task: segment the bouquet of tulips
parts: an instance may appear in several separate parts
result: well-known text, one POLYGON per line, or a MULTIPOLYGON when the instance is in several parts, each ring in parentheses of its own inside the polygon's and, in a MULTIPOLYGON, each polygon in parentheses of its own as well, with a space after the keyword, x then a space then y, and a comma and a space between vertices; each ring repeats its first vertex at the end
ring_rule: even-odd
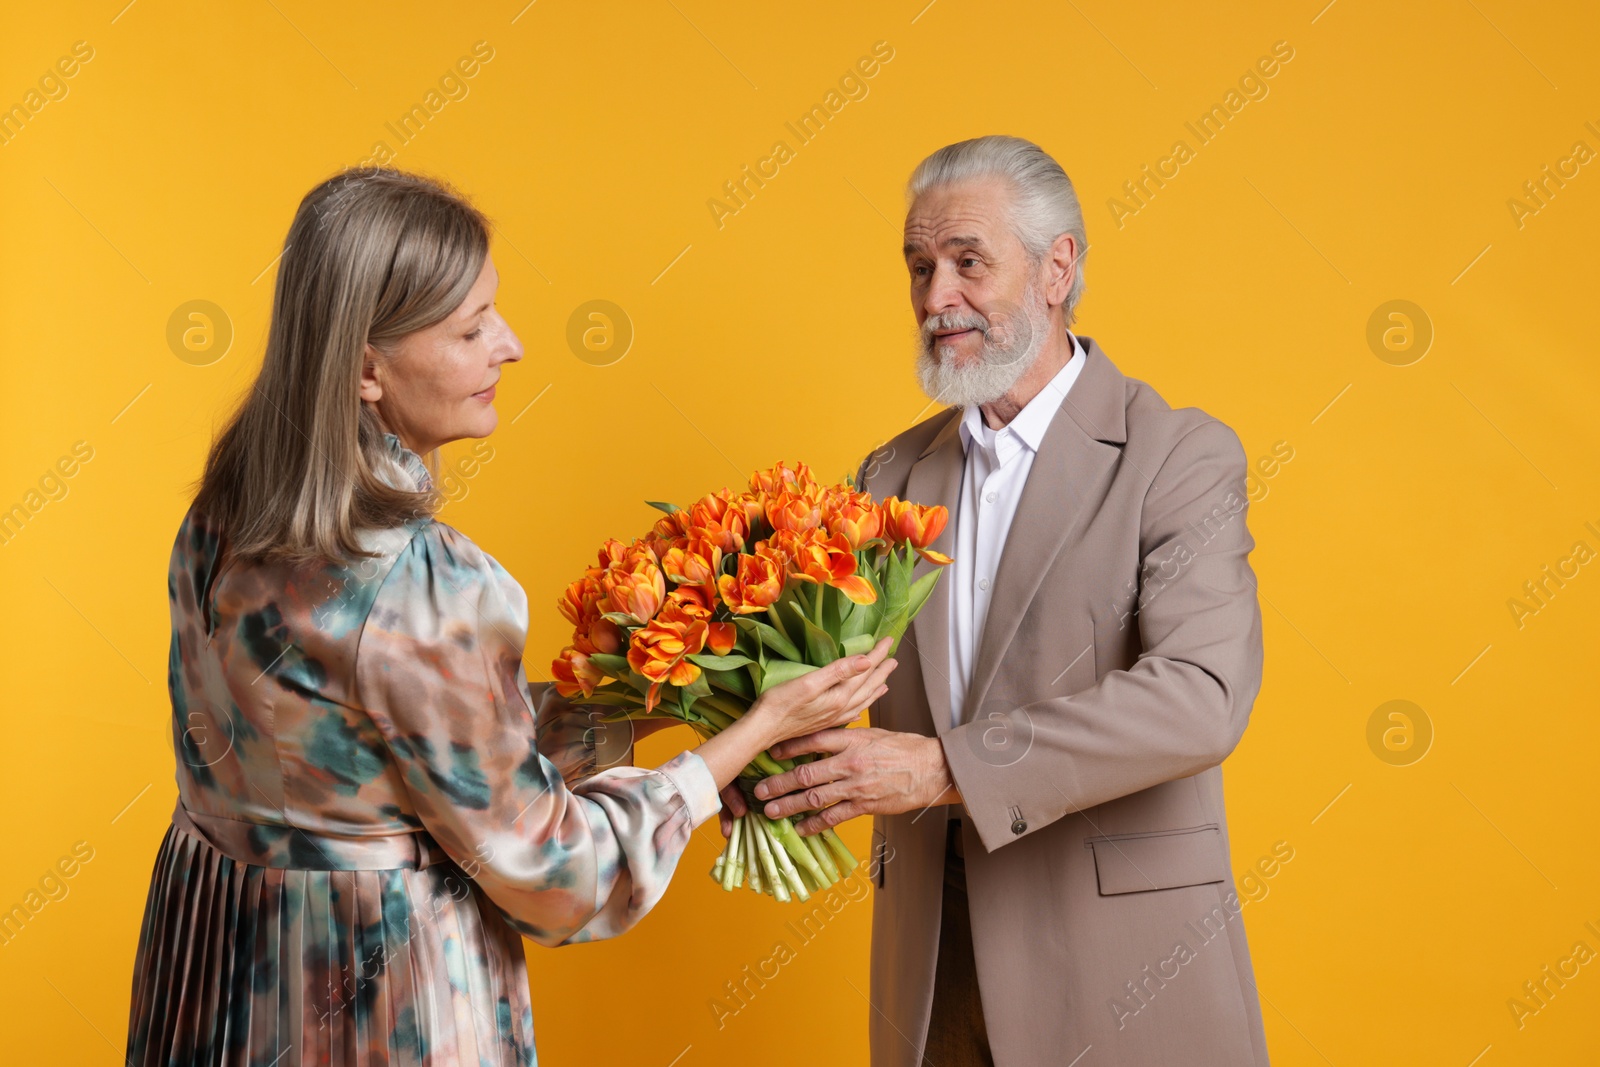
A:
MULTIPOLYGON (((709 737, 741 717, 765 690, 844 657, 868 651, 885 635, 897 643, 942 574, 938 568, 912 580, 917 556, 942 567, 952 559, 928 548, 947 524, 947 510, 889 498, 879 503, 850 483, 821 486, 804 465, 755 472, 746 491, 708 494, 687 508, 651 502, 665 514, 647 535, 628 544, 609 538, 600 549, 598 562, 567 589, 558 606, 574 627, 573 641, 552 663, 557 691, 579 703, 614 707, 606 721, 668 715, 709 737)), ((827 888, 854 869, 857 861, 833 830, 801 838, 788 818, 768 819, 752 796, 755 783, 813 757, 779 761, 763 751, 739 776, 750 810, 736 822, 711 874, 729 892, 741 884, 785 902, 827 888)))

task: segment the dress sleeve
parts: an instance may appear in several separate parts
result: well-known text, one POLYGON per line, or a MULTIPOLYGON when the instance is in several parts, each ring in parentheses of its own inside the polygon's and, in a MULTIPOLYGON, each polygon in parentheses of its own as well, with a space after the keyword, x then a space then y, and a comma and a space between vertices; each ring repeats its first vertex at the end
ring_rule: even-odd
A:
POLYGON ((605 722, 602 717, 609 709, 596 706, 575 704, 559 693, 552 682, 530 683, 530 692, 535 714, 538 748, 556 767, 570 788, 601 770, 632 765, 634 756, 632 727, 629 721, 605 722))
POLYGON ((435 522, 423 526, 401 552, 378 592, 357 647, 357 697, 385 739, 423 825, 453 860, 471 875, 522 934, 547 946, 610 938, 630 929, 660 900, 694 828, 721 808, 715 781, 697 753, 686 751, 654 770, 625 766, 597 770, 596 744, 572 737, 569 724, 556 732, 565 767, 540 752, 534 704, 522 663, 528 618, 525 592, 495 560, 454 528, 435 522))

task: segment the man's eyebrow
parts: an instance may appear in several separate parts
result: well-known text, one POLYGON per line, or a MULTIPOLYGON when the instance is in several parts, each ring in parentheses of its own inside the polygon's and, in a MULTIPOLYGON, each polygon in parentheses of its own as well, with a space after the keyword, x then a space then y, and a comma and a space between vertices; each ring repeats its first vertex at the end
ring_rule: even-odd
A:
MULTIPOLYGON (((956 235, 945 239, 942 243, 942 247, 973 248, 981 250, 985 247, 981 238, 975 235, 956 235)), ((918 249, 913 244, 908 242, 903 246, 903 256, 909 256, 918 249)))

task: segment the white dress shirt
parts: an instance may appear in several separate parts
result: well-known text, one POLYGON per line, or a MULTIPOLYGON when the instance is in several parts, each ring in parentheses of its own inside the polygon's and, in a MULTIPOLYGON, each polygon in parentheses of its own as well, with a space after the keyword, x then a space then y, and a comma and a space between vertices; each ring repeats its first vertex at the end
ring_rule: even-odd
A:
POLYGON ((950 674, 952 726, 959 726, 991 598, 993 583, 1007 537, 1036 453, 1050 424, 1086 362, 1086 353, 1078 339, 1069 332, 1075 353, 1007 425, 997 430, 988 428, 977 405, 965 407, 959 429, 966 461, 955 515, 954 558, 950 575, 950 674))

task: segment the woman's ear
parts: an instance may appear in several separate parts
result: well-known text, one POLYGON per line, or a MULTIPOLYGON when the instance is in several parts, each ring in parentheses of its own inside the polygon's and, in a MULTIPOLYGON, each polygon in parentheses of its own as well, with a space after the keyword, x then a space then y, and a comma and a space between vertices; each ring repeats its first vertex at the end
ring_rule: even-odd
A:
POLYGON ((379 374, 379 366, 384 357, 369 343, 364 347, 359 393, 360 399, 365 402, 376 403, 382 398, 383 389, 379 374))

